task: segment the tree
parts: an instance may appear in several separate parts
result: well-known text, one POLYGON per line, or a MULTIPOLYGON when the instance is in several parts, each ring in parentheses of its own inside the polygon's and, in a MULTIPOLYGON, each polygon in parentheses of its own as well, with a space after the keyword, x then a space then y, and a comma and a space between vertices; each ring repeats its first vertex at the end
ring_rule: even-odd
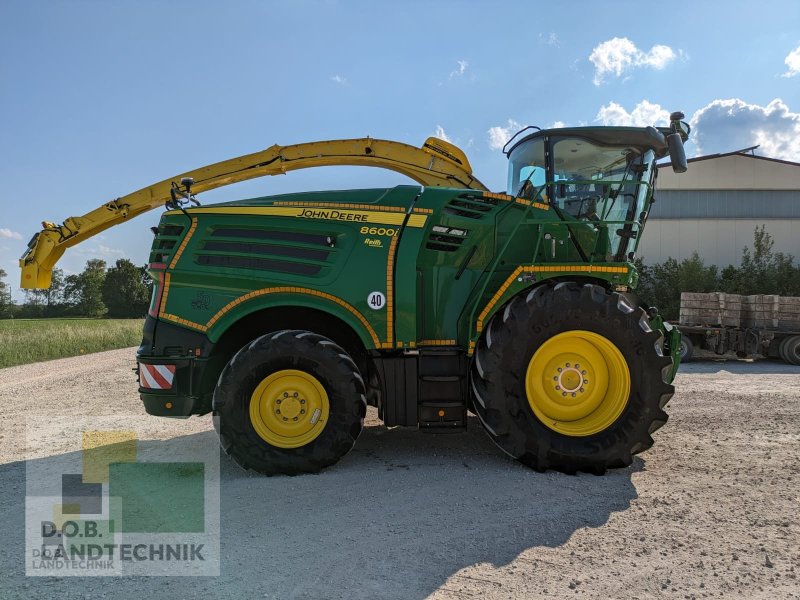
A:
POLYGON ((25 296, 26 315, 40 317, 53 317, 62 314, 64 310, 64 299, 65 279, 63 271, 55 267, 51 273, 51 284, 48 288, 40 289, 28 289, 24 290, 25 296))
POLYGON ((141 317, 146 314, 149 306, 152 285, 149 277, 144 267, 138 267, 128 259, 118 259, 114 267, 108 268, 102 290, 102 300, 108 308, 108 316, 115 317, 141 317))
POLYGON ((87 262, 83 271, 77 275, 71 275, 66 278, 64 294, 79 316, 100 317, 106 313, 107 309, 103 301, 103 286, 106 275, 105 268, 107 263, 100 259, 92 259, 87 262))
POLYGON ((10 288, 4 280, 7 274, 3 269, 0 269, 0 319, 13 318, 13 308, 14 304, 12 300, 10 288))
POLYGON ((717 291, 719 280, 716 266, 707 266, 695 251, 691 257, 679 262, 675 259, 670 257, 665 261, 644 269, 640 273, 639 295, 648 303, 654 303, 659 309, 662 316, 667 319, 678 319, 680 304, 680 293, 684 291, 701 292, 717 291))
POLYGON ((800 294, 800 268, 794 265, 794 256, 773 251, 774 241, 763 225, 754 229, 754 240, 752 252, 747 246, 743 250, 742 260, 736 283, 736 293, 747 295, 754 294, 767 294, 796 295, 800 294))

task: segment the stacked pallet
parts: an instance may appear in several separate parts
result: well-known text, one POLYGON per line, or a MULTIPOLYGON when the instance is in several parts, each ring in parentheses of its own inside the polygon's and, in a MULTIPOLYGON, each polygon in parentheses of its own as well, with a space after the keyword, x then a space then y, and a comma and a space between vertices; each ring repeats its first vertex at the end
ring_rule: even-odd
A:
POLYGON ((689 293, 685 292, 681 294, 680 317, 680 325, 691 325, 723 326, 800 331, 800 297, 784 297, 776 295, 757 295, 745 296, 715 292, 711 293, 689 293))
POLYGON ((707 293, 698 293, 682 292, 681 297, 679 324, 684 325, 707 325, 739 327, 741 323, 742 303, 742 296, 734 294, 728 294, 719 292, 707 293))
POLYGON ((747 327, 775 329, 800 330, 800 297, 784 297, 776 295, 752 295, 743 298, 742 325, 747 327))

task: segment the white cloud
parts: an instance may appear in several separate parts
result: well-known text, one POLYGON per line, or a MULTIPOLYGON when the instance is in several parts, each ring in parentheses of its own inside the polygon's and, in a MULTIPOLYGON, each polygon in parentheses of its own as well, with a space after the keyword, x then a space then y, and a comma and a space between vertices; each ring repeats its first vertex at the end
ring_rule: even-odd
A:
POLYGON ((669 112, 658 104, 651 103, 647 100, 642 100, 629 112, 621 105, 613 101, 601 107, 595 119, 600 125, 621 126, 635 126, 640 127, 651 126, 665 126, 669 124, 669 112))
POLYGON ((330 76, 330 80, 338 84, 344 84, 348 81, 345 78, 337 74, 336 74, 331 77, 330 76))
POLYGON ((463 76, 466 72, 469 65, 468 61, 464 60, 457 60, 457 68, 450 73, 449 78, 450 79, 463 76))
POLYGON ((558 120, 552 124, 547 128, 562 128, 567 127, 566 123, 562 121, 558 120))
POLYGON ((98 244, 95 246, 90 247, 78 246, 70 250, 75 255, 107 259, 111 255, 124 256, 125 253, 120 249, 114 248, 102 244, 98 244))
POLYGON ((109 247, 105 245, 100 244, 96 247, 98 251, 103 254, 108 254, 123 255, 124 253, 122 250, 114 248, 109 247))
POLYGON ((7 228, 0 228, 0 237, 4 238, 21 240, 22 238, 21 234, 15 231, 11 230, 7 228))
POLYGON ((549 34, 539 33, 539 38, 540 42, 550 46, 560 47, 561 43, 558 35, 554 32, 550 32, 549 34))
POLYGON ((627 38, 615 38, 601 43, 595 47, 588 58, 595 66, 594 84, 599 86, 607 75, 611 74, 620 77, 626 72, 635 68, 647 67, 659 70, 663 69, 678 56, 681 52, 676 53, 673 49, 665 45, 654 45, 649 51, 645 52, 636 47, 634 43, 627 38))
POLYGON ((453 143, 452 141, 447 135, 445 131, 441 125, 437 125, 434 133, 434 137, 438 138, 447 142, 453 143))
POLYGON ((800 113, 792 112, 782 100, 777 98, 765 106, 749 103, 737 98, 732 99, 717 99, 695 112, 690 121, 692 132, 690 139, 694 140, 699 153, 704 154, 732 151, 759 144, 758 153, 769 157, 800 162, 800 113))
POLYGON ((489 147, 494 150, 501 149, 514 134, 522 128, 520 124, 512 119, 508 119, 508 124, 506 127, 500 126, 491 127, 488 131, 488 139, 489 147))
POLYGON ((787 71, 781 77, 791 77, 800 74, 800 45, 787 55, 784 62, 787 66, 787 71))

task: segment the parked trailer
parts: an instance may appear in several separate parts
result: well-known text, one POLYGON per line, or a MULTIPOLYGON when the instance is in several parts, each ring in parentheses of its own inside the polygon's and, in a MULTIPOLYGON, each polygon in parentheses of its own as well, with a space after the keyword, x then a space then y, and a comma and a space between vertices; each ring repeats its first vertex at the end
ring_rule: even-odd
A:
POLYGON ((719 355, 734 351, 739 357, 761 356, 781 359, 790 364, 800 365, 800 298, 771 295, 759 295, 745 296, 715 292, 706 294, 696 293, 681 293, 680 321, 677 325, 681 333, 681 361, 690 361, 696 348, 712 351, 719 355))

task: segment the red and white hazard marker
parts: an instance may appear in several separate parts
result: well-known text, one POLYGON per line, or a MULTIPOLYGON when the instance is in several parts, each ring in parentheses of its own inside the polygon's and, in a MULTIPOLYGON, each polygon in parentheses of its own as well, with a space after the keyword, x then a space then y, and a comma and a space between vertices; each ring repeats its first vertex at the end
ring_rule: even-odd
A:
POLYGON ((141 388, 154 389, 171 389, 173 382, 175 371, 175 365, 161 365, 147 364, 139 363, 139 380, 141 388))

